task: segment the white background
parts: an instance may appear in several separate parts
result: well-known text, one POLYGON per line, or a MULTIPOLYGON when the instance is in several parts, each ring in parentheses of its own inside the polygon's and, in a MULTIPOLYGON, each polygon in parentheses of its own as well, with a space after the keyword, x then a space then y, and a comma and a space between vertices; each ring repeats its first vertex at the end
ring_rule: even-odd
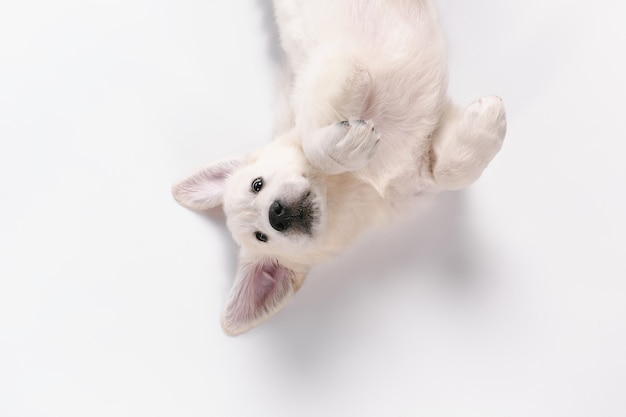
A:
POLYGON ((267 0, 60 1, 3 1, 0 10, 0 416, 624 416, 626 412, 626 164, 625 7, 621 1, 443 1, 439 3, 450 52, 450 94, 463 105, 482 95, 499 94, 507 104, 509 129, 504 148, 477 183, 465 192, 447 194, 425 219, 370 234, 343 256, 313 271, 291 306, 267 324, 235 339, 222 335, 218 318, 234 273, 237 252, 218 214, 195 214, 175 204, 169 192, 172 183, 208 162, 250 149, 271 140, 274 79, 279 55, 267 0))

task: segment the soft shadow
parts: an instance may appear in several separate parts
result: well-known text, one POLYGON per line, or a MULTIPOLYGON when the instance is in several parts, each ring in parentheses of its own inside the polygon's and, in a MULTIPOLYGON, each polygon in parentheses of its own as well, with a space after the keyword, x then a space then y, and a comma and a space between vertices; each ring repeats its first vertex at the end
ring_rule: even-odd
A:
MULTIPOLYGON (((369 296, 373 301, 383 293, 391 298, 388 303, 393 305, 393 298, 407 295, 388 291, 391 286, 401 292, 415 290, 415 282, 435 275, 439 292, 450 298, 472 297, 476 292, 480 293, 487 283, 483 271, 485 264, 470 226, 471 222, 467 215, 467 199, 463 192, 443 193, 431 208, 417 218, 401 222, 389 228, 369 232, 344 254, 329 262, 314 269, 291 305, 275 318, 262 325, 265 342, 273 345, 270 350, 280 353, 281 361, 287 360, 290 367, 303 368, 311 372, 336 350, 347 351, 359 348, 344 334, 354 323, 361 311, 368 314, 367 307, 369 296)), ((423 296, 416 289, 415 300, 423 296)), ((409 319, 406 330, 411 331, 409 319)), ((397 320, 407 320, 405 316, 397 320)))
POLYGON ((280 64, 283 59, 283 52, 280 46, 278 27, 277 26, 274 17, 272 2, 267 0, 258 0, 256 5, 261 9, 263 21, 262 19, 263 30, 267 36, 267 44, 269 55, 276 64, 280 64))

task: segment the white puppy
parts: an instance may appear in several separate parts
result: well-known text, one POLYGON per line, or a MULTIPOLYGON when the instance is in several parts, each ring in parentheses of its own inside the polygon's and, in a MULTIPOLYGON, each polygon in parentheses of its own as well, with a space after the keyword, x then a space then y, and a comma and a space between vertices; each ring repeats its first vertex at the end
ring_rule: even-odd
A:
POLYGON ((242 333, 272 316, 285 306, 302 284, 310 268, 346 247, 365 229, 417 209, 426 197, 443 190, 461 189, 475 181, 500 149, 506 130, 505 110, 498 97, 483 98, 464 108, 456 107, 446 97, 447 79, 445 47, 434 5, 428 0, 274 0, 274 9, 285 57, 276 123, 276 140, 247 155, 217 162, 175 185, 173 191, 176 200, 186 207, 202 211, 223 204, 228 226, 241 250, 237 276, 222 318, 223 331, 231 335, 242 333))

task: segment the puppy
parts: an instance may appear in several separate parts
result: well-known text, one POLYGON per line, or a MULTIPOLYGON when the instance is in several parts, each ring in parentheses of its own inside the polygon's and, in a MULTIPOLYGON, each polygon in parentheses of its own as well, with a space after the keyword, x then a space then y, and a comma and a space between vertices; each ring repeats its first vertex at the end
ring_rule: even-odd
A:
POLYGON ((441 191, 462 189, 475 181, 500 149, 507 129, 503 102, 498 97, 485 97, 464 108, 455 105, 446 97, 447 73, 444 41, 432 1, 424 0, 274 0, 274 11, 284 55, 284 66, 275 122, 276 140, 249 154, 216 162, 175 185, 172 194, 182 206, 202 211, 222 204, 229 230, 241 248, 236 279, 222 317, 222 326, 226 334, 237 336, 273 316, 287 304, 301 286, 310 268, 340 252, 368 227, 379 225, 416 210, 431 196, 441 191))

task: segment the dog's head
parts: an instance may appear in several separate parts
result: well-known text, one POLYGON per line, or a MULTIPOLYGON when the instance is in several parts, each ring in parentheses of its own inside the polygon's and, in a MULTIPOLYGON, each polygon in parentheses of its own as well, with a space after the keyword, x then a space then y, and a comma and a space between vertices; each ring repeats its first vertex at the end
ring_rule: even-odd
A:
POLYGON ((288 303, 302 283, 308 271, 311 256, 320 246, 326 223, 326 191, 315 170, 310 166, 297 142, 279 139, 256 151, 244 156, 216 162, 172 187, 174 196, 179 203, 194 210, 204 210, 222 205, 226 216, 227 226, 241 249, 236 280, 222 318, 222 326, 227 334, 234 335, 244 332, 275 314, 288 303))

